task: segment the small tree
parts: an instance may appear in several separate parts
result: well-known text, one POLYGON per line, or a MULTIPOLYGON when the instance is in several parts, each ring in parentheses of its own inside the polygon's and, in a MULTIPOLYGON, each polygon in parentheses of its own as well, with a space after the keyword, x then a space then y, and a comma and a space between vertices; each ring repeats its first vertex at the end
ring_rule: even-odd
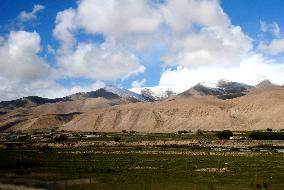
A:
POLYGON ((218 132, 217 135, 219 139, 231 139, 229 138, 233 136, 233 132, 229 130, 225 130, 218 132))

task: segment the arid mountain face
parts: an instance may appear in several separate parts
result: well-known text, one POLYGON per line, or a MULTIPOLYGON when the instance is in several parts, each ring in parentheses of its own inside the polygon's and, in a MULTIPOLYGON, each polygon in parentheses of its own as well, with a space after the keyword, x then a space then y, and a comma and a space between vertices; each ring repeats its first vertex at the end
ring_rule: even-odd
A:
POLYGON ((181 130, 189 130, 194 131, 199 129, 209 131, 229 129, 234 131, 259 130, 268 128, 277 129, 284 129, 284 88, 267 83, 256 88, 238 83, 230 83, 222 84, 215 88, 211 88, 198 85, 188 90, 173 98, 167 100, 151 102, 137 94, 124 90, 113 87, 104 88, 93 92, 85 93, 80 93, 59 99, 44 99, 37 97, 30 97, 8 102, 0 103, 0 131, 11 130, 27 130, 45 128, 58 128, 59 130, 82 131, 120 131, 124 130, 129 131, 154 132, 175 132, 181 130))

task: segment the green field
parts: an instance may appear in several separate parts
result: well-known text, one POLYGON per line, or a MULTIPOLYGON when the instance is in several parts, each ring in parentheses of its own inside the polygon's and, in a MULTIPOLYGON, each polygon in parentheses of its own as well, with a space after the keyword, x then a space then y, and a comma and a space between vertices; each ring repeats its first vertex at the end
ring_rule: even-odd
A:
MULTIPOLYGON (((225 189, 235 190, 242 189, 273 189, 277 190, 284 189, 284 154, 273 150, 262 151, 258 150, 245 152, 240 152, 237 148, 226 151, 215 151, 208 147, 166 145, 168 146, 123 146, 119 145, 111 146, 107 146, 90 145, 82 147, 66 146, 62 143, 58 143, 59 147, 55 148, 48 144, 43 146, 35 145, 35 141, 25 141, 26 145, 16 146, 8 148, 2 147, 0 150, 0 184, 9 184, 24 185, 30 187, 46 189, 163 189, 191 189, 202 190, 225 189)), ((132 136, 120 135, 120 141, 126 142, 129 141, 142 140, 139 136, 132 136)), ((143 139, 159 139, 157 134, 143 139)), ((168 138, 168 135, 161 135, 160 139, 168 138)), ((93 140, 77 140, 77 142, 85 142, 93 140)))

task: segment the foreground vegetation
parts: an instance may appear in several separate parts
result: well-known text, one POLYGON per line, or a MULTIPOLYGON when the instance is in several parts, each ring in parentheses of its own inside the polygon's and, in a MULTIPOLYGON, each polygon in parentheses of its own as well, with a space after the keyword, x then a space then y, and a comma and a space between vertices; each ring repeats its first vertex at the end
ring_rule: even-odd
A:
POLYGON ((96 134, 90 138, 62 138, 62 142, 49 139, 28 139, 0 142, 0 189, 2 184, 13 184, 44 189, 195 189, 202 190, 225 189, 284 189, 284 154, 280 150, 284 150, 283 141, 262 141, 258 145, 258 141, 246 140, 218 140, 217 133, 207 133, 157 134, 118 133, 96 134))

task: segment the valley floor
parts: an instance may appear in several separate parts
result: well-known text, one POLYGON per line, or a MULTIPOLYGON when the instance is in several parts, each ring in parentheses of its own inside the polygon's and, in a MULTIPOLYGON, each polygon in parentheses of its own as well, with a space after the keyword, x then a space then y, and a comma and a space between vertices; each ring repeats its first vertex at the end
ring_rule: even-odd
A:
POLYGON ((284 189, 284 141, 271 141, 241 140, 217 140, 213 134, 138 134, 108 133, 104 134, 97 134, 90 138, 71 138, 66 142, 55 142, 49 139, 0 141, 0 189, 148 189, 191 189, 202 190, 225 189, 273 189, 277 190, 284 189))

